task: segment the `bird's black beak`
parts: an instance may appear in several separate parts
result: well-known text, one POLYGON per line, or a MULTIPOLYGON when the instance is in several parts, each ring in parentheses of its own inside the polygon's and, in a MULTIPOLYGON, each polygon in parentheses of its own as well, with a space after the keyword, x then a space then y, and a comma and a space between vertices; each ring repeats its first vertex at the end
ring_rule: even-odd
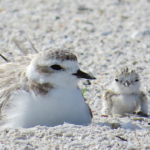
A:
POLYGON ((78 69, 77 73, 75 73, 71 74, 77 76, 77 78, 81 78, 90 79, 96 79, 93 75, 89 74, 88 74, 84 72, 79 69, 78 69))

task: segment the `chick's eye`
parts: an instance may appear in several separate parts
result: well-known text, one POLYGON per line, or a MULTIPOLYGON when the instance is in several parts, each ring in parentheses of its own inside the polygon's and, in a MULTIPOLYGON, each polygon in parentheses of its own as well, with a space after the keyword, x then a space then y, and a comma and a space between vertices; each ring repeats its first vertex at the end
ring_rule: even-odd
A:
POLYGON ((138 82, 140 80, 136 79, 135 82, 138 82))
POLYGON ((55 70, 61 70, 63 68, 59 65, 52 65, 51 68, 55 70))
POLYGON ((120 80, 116 79, 114 80, 117 82, 120 80))

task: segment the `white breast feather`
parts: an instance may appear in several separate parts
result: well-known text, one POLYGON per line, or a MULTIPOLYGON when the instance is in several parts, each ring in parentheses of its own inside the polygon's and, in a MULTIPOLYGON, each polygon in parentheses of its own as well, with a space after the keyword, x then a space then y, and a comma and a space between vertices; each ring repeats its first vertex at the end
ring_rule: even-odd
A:
POLYGON ((32 127, 37 125, 54 126, 59 124, 63 124, 65 122, 77 124, 86 124, 91 122, 91 118, 88 106, 85 102, 81 92, 79 89, 73 90, 61 90, 63 89, 57 90, 54 89, 44 97, 38 97, 38 98, 26 92, 20 92, 15 94, 11 97, 12 105, 11 103, 12 106, 5 110, 6 115, 7 113, 7 118, 10 122, 4 126, 7 127, 23 127, 27 128, 28 127, 32 127))

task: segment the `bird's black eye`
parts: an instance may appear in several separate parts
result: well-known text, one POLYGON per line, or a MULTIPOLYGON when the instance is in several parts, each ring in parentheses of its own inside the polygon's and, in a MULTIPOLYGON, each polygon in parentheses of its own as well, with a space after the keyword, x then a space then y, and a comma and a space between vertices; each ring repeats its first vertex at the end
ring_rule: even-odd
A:
POLYGON ((117 82, 120 80, 116 79, 114 80, 117 82))
POLYGON ((57 64, 51 66, 51 68, 55 70, 61 70, 63 68, 59 65, 55 65, 57 64))
POLYGON ((140 80, 136 79, 135 82, 138 82, 140 80))

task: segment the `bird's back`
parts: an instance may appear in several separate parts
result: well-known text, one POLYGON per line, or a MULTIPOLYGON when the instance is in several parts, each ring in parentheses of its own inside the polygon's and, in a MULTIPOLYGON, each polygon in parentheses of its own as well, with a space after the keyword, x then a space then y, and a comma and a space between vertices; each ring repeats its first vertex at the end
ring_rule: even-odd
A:
POLYGON ((29 65, 30 61, 29 62, 30 57, 25 56, 21 56, 16 60, 13 61, 15 62, 11 62, 0 65, 0 110, 4 104, 9 100, 11 93, 18 90, 25 89, 28 80, 26 74, 25 70, 26 72, 27 65, 29 65))

